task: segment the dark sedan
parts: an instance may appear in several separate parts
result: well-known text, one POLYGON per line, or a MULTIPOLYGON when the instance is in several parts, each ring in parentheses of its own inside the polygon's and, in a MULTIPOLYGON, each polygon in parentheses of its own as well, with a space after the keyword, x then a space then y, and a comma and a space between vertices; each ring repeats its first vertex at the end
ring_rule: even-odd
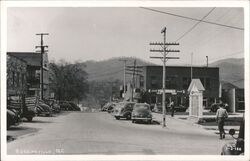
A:
POLYGON ((133 123, 139 121, 148 122, 146 123, 151 123, 152 121, 152 115, 151 110, 149 105, 145 103, 136 103, 133 108, 132 114, 132 118, 131 118, 133 123))
POLYGON ((19 123, 20 117, 18 114, 18 112, 13 109, 12 110, 8 109, 7 110, 7 129, 9 129, 11 125, 17 125, 19 123))
POLYGON ((133 109, 133 105, 136 103, 133 102, 121 102, 117 104, 114 108, 113 113, 114 117, 118 120, 121 118, 126 118, 128 120, 132 119, 131 118, 131 114, 133 109))

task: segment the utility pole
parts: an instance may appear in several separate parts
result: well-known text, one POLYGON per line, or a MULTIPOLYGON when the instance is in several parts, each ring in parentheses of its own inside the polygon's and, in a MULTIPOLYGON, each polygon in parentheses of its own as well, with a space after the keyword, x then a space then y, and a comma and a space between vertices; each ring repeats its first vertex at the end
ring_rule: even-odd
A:
POLYGON ((141 72, 142 74, 142 71, 140 69, 143 67, 141 66, 137 66, 136 64, 136 60, 134 60, 134 65, 132 66, 126 66, 126 74, 132 75, 132 99, 131 99, 133 102, 133 94, 134 94, 133 92, 136 87, 137 76, 142 76, 141 72))
POLYGON ((206 56, 206 60, 207 66, 208 68, 208 56, 206 56))
POLYGON ((133 103, 133 94, 134 92, 133 91, 135 87, 135 70, 136 62, 136 58, 134 61, 133 71, 132 82, 132 95, 131 93, 132 97, 131 99, 132 101, 133 103))
POLYGON ((129 60, 125 59, 121 59, 118 61, 123 61, 124 63, 124 88, 123 86, 124 91, 123 89, 124 98, 125 100, 125 96, 126 90, 125 92, 126 82, 126 62, 129 60))
POLYGON ((193 78, 193 53, 191 53, 191 82, 193 78))
POLYGON ((41 68, 40 83, 40 87, 41 93, 40 97, 42 101, 43 99, 43 91, 44 87, 43 78, 43 54, 49 50, 45 50, 45 48, 48 48, 48 46, 43 44, 43 36, 46 35, 50 35, 47 33, 40 33, 36 34, 36 35, 40 36, 41 40, 40 41, 40 46, 36 46, 36 48, 40 48, 41 50, 37 52, 40 52, 41 56, 41 63, 40 61, 41 68))
POLYGON ((114 101, 113 100, 113 82, 108 82, 111 83, 111 91, 110 102, 114 101))
POLYGON ((170 50, 166 49, 166 46, 173 45, 179 45, 179 43, 166 43, 166 27, 164 27, 161 31, 162 34, 163 32, 163 43, 150 43, 150 45, 158 45, 162 46, 163 44, 163 48, 164 49, 160 50, 151 49, 150 52, 159 52, 163 54, 163 57, 149 57, 152 58, 161 59, 163 62, 163 78, 162 93, 163 91, 162 96, 162 106, 163 122, 162 126, 165 127, 166 125, 166 120, 165 118, 166 112, 165 99, 166 101, 165 94, 165 90, 166 86, 165 88, 166 74, 166 60, 171 59, 179 59, 179 57, 167 57, 167 54, 171 52, 181 52, 178 50, 170 50))

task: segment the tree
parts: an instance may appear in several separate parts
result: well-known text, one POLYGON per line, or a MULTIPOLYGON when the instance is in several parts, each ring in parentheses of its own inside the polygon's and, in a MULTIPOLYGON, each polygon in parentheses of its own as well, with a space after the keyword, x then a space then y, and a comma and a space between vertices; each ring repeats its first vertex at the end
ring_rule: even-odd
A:
POLYGON ((82 64, 78 63, 71 64, 64 61, 61 61, 58 63, 53 62, 49 64, 50 72, 50 90, 54 92, 55 94, 55 98, 59 100, 66 100, 71 101, 77 99, 78 101, 85 97, 88 90, 87 74, 83 68, 86 67, 82 64))

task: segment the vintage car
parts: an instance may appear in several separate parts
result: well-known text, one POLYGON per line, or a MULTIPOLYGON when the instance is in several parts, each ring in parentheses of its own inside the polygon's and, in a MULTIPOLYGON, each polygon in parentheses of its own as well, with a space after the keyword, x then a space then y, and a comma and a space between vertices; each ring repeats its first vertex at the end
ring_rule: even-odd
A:
POLYGON ((59 101, 57 101, 54 99, 47 99, 49 100, 45 100, 45 103, 51 107, 52 108, 52 112, 55 113, 59 113, 61 111, 60 106, 58 102, 59 101))
POLYGON ((13 109, 9 110, 11 109, 7 109, 7 129, 11 128, 10 127, 10 126, 19 124, 20 120, 20 115, 17 113, 19 112, 13 109))
POLYGON ((37 111, 39 111, 38 114, 39 115, 52 116, 52 107, 45 103, 43 100, 39 99, 38 102, 37 107, 37 111))
POLYGON ((244 143, 245 139, 244 134, 245 129, 244 124, 244 119, 243 119, 240 125, 240 127, 238 137, 234 137, 235 131, 234 129, 230 129, 229 132, 229 133, 234 139, 234 141, 232 142, 227 143, 223 146, 222 150, 221 155, 244 155, 244 143))
POLYGON ((134 102, 119 102, 115 107, 113 111, 114 118, 115 117, 118 121, 121 118, 126 118, 127 120, 131 119, 131 116, 134 104, 136 103, 134 102))
POLYGON ((133 108, 131 120, 132 120, 132 123, 134 123, 138 121, 142 121, 147 123, 151 123, 152 121, 152 115, 151 110, 149 105, 145 103, 136 103, 133 108))
POLYGON ((68 101, 61 101, 59 102, 60 108, 61 110, 68 111, 69 110, 73 110, 73 107, 70 105, 68 101))
POLYGON ((107 103, 102 107, 101 111, 107 111, 108 113, 112 113, 114 109, 114 107, 115 107, 117 103, 113 102, 109 102, 107 103))
POLYGON ((76 105, 76 104, 72 102, 68 102, 71 106, 73 109, 71 110, 76 111, 81 111, 80 107, 76 105))
POLYGON ((21 118, 25 118, 29 121, 32 121, 33 117, 35 117, 37 112, 36 108, 37 104, 37 97, 33 97, 15 96, 10 96, 7 101, 7 107, 8 109, 13 111, 14 109, 17 112, 20 117, 21 118))

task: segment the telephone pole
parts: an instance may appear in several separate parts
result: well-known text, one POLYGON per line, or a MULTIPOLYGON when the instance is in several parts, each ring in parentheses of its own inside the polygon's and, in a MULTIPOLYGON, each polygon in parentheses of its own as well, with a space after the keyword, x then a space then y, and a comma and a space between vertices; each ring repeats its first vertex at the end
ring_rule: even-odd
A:
POLYGON ((40 33, 36 34, 36 35, 40 36, 41 40, 40 41, 40 46, 36 46, 36 48, 40 48, 42 50, 36 52, 40 52, 41 56, 41 63, 40 61, 41 69, 40 67, 41 71, 40 80, 40 85, 41 93, 40 97, 43 101, 43 91, 44 87, 43 78, 43 54, 49 50, 45 50, 45 48, 48 48, 48 46, 43 44, 43 36, 46 35, 50 35, 47 33, 40 33))
POLYGON ((163 62, 163 77, 162 94, 162 106, 163 122, 162 126, 165 127, 166 125, 166 117, 165 119, 166 111, 165 101, 166 99, 165 95, 165 91, 166 71, 166 60, 171 59, 179 59, 179 57, 167 57, 167 54, 171 52, 181 52, 178 50, 172 50, 166 49, 166 46, 173 45, 179 45, 179 43, 166 43, 166 27, 164 27, 161 31, 162 34, 163 32, 163 43, 150 43, 150 45, 159 45, 164 47, 162 48, 164 49, 160 50, 151 49, 150 52, 159 52, 163 54, 163 57, 149 57, 152 58, 161 59, 163 62))
POLYGON ((135 87, 135 70, 136 62, 136 58, 134 61, 134 65, 132 79, 133 83, 132 84, 132 99, 131 97, 132 101, 133 103, 133 94, 134 92, 133 91, 135 87))
POLYGON ((138 76, 142 75, 138 73, 143 71, 140 70, 141 67, 142 69, 142 66, 137 66, 136 64, 136 60, 135 58, 133 65, 134 66, 126 66, 126 74, 132 75, 132 96, 131 100, 133 101, 134 94, 133 92, 136 87, 137 77, 138 76))
POLYGON ((119 61, 123 61, 124 63, 124 88, 123 86, 124 91, 123 89, 124 98, 125 100, 125 96, 126 90, 125 92, 126 82, 126 62, 129 60, 125 59, 119 59, 119 61))
POLYGON ((191 78, 190 83, 192 81, 193 77, 193 53, 191 53, 191 78))
POLYGON ((206 62, 208 68, 208 56, 206 56, 206 62))

